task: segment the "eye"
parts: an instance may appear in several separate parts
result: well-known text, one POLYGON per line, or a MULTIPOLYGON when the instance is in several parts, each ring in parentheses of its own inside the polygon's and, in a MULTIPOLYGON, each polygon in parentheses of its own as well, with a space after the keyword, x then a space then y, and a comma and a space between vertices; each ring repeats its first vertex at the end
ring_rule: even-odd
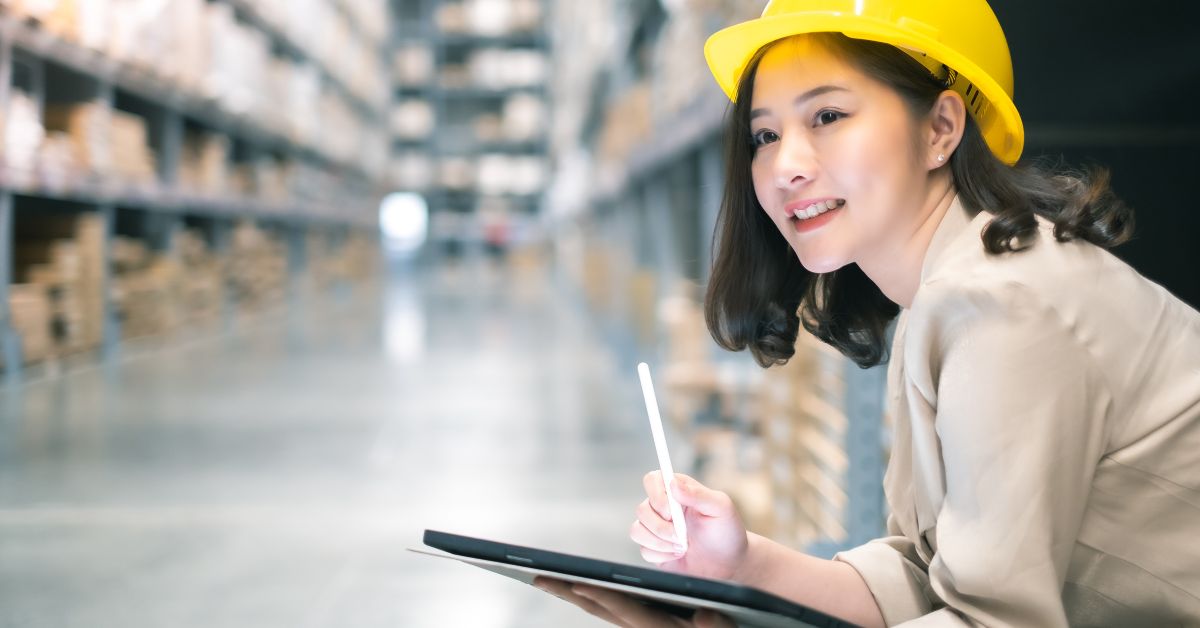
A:
POLYGON ((775 142, 779 140, 779 135, 775 132, 767 129, 763 129, 752 134, 752 144, 757 147, 770 143, 775 142))
POLYGON ((846 116, 844 113, 827 109, 817 113, 816 118, 816 126, 823 126, 831 124, 846 116))

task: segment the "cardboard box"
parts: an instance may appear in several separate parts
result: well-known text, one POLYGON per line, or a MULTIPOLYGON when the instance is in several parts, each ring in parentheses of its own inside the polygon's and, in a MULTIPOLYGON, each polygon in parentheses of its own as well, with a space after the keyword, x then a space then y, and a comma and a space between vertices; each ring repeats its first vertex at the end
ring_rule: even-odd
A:
POLYGON ((109 123, 109 108, 104 103, 97 101, 72 103, 48 103, 45 108, 44 123, 48 131, 59 131, 70 137, 76 152, 76 159, 84 170, 90 172, 104 172, 108 161, 109 123))
POLYGON ((25 363, 42 361, 52 354, 53 346, 51 331, 51 312, 49 295, 45 286, 40 284, 11 284, 9 288, 9 307, 12 327, 21 340, 22 358, 25 363))
POLYGON ((36 219, 21 223, 13 249, 14 275, 18 281, 37 285, 47 293, 52 334, 50 354, 61 355, 85 351, 98 346, 102 339, 104 312, 104 296, 101 289, 101 280, 104 270, 103 242, 106 225, 98 213, 42 215, 36 219))

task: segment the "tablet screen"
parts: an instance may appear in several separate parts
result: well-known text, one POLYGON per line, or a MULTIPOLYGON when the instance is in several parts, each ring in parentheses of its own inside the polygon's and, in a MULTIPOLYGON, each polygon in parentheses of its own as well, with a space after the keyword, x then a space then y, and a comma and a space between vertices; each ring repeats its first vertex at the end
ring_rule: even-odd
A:
POLYGON ((841 628, 853 625, 760 590, 730 582, 685 576, 651 568, 617 563, 426 529, 423 540, 426 545, 469 560, 463 561, 529 583, 537 575, 587 582, 633 595, 652 605, 677 615, 688 616, 698 608, 710 608, 733 618, 740 626, 841 628))

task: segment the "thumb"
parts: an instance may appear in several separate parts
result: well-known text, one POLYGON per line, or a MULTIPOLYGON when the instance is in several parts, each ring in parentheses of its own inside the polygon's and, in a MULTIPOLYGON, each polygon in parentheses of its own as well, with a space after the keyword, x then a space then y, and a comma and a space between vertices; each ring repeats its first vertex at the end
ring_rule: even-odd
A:
POLYGON ((681 474, 675 474, 672 484, 672 494, 682 506, 694 509, 703 515, 711 517, 725 516, 731 512, 732 504, 729 498, 725 493, 708 488, 692 477, 681 474))

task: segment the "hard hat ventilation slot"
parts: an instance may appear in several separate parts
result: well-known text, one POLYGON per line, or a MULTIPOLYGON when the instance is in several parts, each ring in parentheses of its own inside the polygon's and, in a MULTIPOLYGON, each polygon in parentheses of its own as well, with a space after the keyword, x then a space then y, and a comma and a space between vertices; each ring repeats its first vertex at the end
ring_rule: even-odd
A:
POLYGON ((951 88, 958 81, 958 72, 944 64, 941 67, 941 76, 936 76, 941 82, 944 88, 951 88))
POLYGON ((970 82, 966 82, 965 89, 963 93, 964 97, 967 101, 967 107, 977 119, 981 116, 986 106, 987 102, 986 98, 980 99, 981 92, 970 82))

